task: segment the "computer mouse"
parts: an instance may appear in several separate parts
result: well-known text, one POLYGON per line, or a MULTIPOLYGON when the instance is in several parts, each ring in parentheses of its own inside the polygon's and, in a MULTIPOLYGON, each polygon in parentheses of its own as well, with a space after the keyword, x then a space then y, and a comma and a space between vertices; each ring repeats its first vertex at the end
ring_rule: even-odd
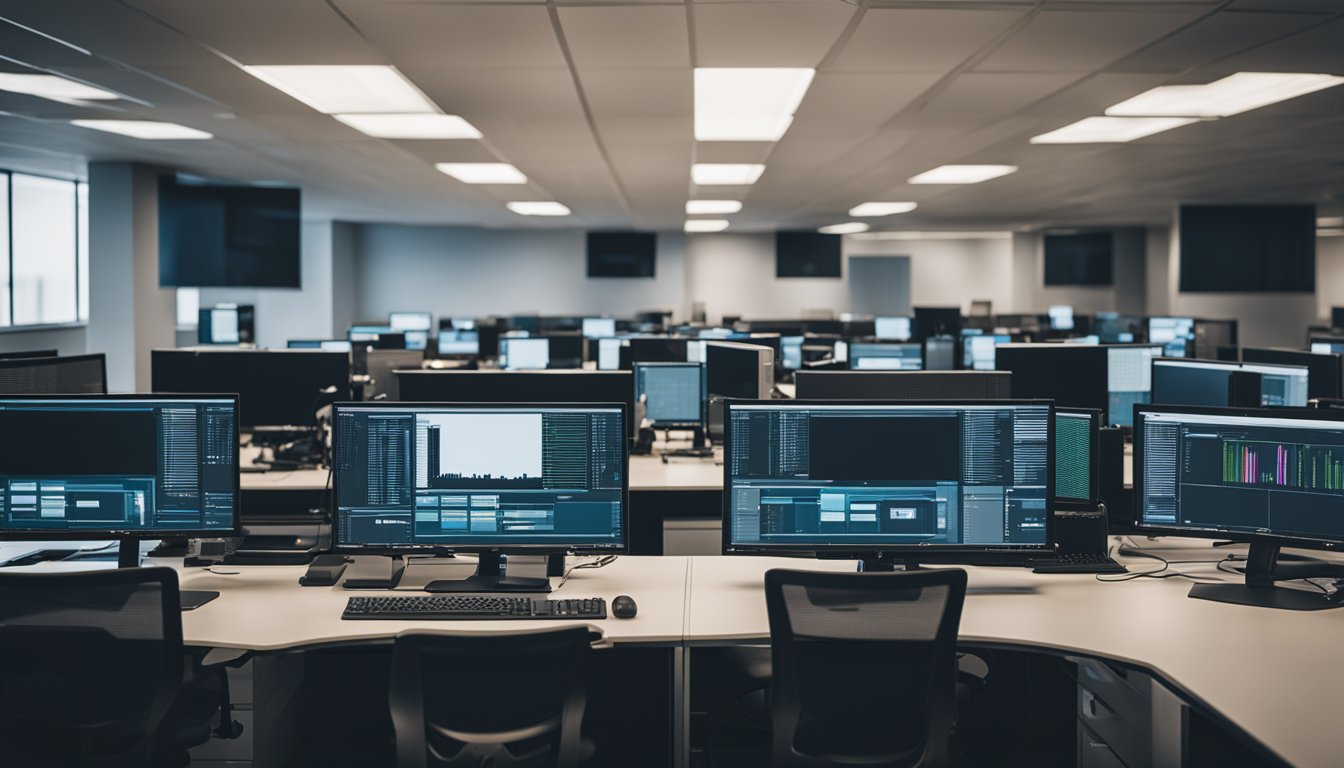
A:
POLYGON ((612 602, 612 613, 615 617, 625 619, 635 617, 638 610, 636 602, 631 597, 624 595, 616 597, 612 602))

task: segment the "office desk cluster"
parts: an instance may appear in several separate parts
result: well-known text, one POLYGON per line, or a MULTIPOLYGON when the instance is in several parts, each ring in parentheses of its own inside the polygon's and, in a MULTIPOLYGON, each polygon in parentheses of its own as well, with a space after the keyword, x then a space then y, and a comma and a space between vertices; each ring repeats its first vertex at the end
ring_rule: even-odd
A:
MULTIPOLYGON (((1344 611, 1296 612, 1227 605, 1187 599, 1188 580, 1140 578, 1120 583, 1102 583, 1091 575, 1038 575, 1019 568, 968 567, 969 590, 959 634, 965 648, 1019 649, 1080 660, 1079 669, 1102 675, 1112 666, 1086 664, 1094 659, 1151 676, 1151 764, 1179 763, 1183 707, 1192 706, 1258 745, 1269 756, 1295 766, 1333 766, 1344 752, 1344 733, 1323 703, 1333 701, 1344 682, 1344 611)), ((690 667, 693 648, 765 642, 769 636, 762 575, 771 568, 854 570, 854 562, 756 557, 623 556, 604 568, 576 570, 551 596, 561 598, 632 596, 640 606, 637 617, 591 622, 599 647, 662 646, 673 653, 673 765, 687 766, 690 667)), ((390 641, 401 632, 506 633, 553 629, 565 621, 344 621, 339 617, 348 597, 357 593, 337 587, 304 588, 296 582, 301 569, 281 565, 182 570, 180 559, 157 563, 179 569, 183 588, 221 591, 221 598, 182 616, 185 642, 197 647, 271 654, 390 641)), ((1204 562, 1179 566, 1185 573, 1234 581, 1240 577, 1217 571, 1208 542, 1162 540, 1166 555, 1204 562)), ((412 592, 430 578, 471 564, 448 561, 411 566, 401 588, 412 592)), ((1131 557, 1127 564, 1136 571, 1156 568, 1155 562, 1131 557)), ((89 568, 97 564, 58 563, 33 568, 89 568)))

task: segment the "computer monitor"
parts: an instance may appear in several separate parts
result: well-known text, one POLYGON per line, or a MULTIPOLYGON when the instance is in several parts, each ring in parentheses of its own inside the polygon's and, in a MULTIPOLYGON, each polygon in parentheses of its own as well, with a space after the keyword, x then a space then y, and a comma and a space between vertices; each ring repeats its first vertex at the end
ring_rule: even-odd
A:
POLYGON ((1051 329, 1058 331, 1067 331, 1074 329, 1074 314, 1073 307, 1068 305, 1053 305, 1048 308, 1048 315, 1051 329))
POLYGON ((1309 386, 1309 369, 1304 366, 1290 366, 1259 363, 1160 358, 1153 361, 1153 403, 1171 405, 1266 407, 1303 407, 1307 405, 1309 386))
POLYGON ((930 336, 947 334, 959 338, 962 319, 960 307, 914 307, 913 340, 921 341, 930 336))
POLYGON ((706 373, 708 394, 725 398, 759 399, 770 398, 774 385, 774 353, 770 348, 752 344, 723 341, 706 342, 706 373))
POLYGON ((550 341, 543 337, 533 338, 501 337, 499 341, 499 365, 501 369, 513 371, 520 370, 543 370, 549 367, 550 359, 550 341))
POLYGON ((442 357, 453 356, 478 356, 480 352, 480 341, 478 331, 465 329, 447 328, 438 331, 436 350, 438 355, 442 357))
POLYGON ((581 368, 584 362, 585 338, 576 332, 566 334, 550 334, 544 337, 549 344, 548 357, 548 368, 581 368))
POLYGON ((347 334, 347 339, 353 342, 377 342, 381 336, 393 334, 397 332, 389 326, 383 325, 354 325, 349 328, 347 334))
POLYGON ((629 413, 634 414, 634 385, 632 371, 551 370, 538 371, 460 370, 397 370, 398 394, 405 401, 452 403, 506 403, 529 402, 552 403, 623 403, 629 413))
POLYGON ((628 499, 628 414, 622 403, 481 405, 379 402, 335 405, 333 435, 333 542, 337 552, 396 553, 480 551, 477 575, 465 580, 430 582, 427 591, 550 591, 547 580, 500 576, 500 553, 618 553, 626 548, 628 499))
POLYGON ((702 429, 706 422, 706 380, 704 364, 688 363, 638 363, 634 364, 635 399, 645 403, 645 417, 653 428, 681 428, 702 429))
POLYGON ((1136 339, 1136 333, 1142 326, 1141 319, 1133 316, 1123 316, 1114 312, 1098 312, 1094 320, 1094 329, 1101 343, 1109 344, 1124 343, 1133 343, 1136 339))
POLYGON ((909 341, 912 336, 912 322, 911 317, 887 316, 885 317, 876 317, 874 321, 875 338, 888 341, 909 341))
POLYGON ((849 365, 852 370, 921 370, 923 366, 923 351, 920 343, 910 343, 854 342, 849 347, 849 365))
POLYGON ((1344 353, 1344 338, 1338 337, 1312 335, 1309 339, 1309 348, 1311 352, 1322 353, 1344 353))
POLYGON ((944 372, 914 371, 799 371, 795 378, 796 396, 800 399, 827 399, 918 401, 941 400, 998 400, 1011 398, 1011 374, 1006 372, 976 372, 966 371, 944 372))
POLYGON ((804 363, 803 350, 805 336, 781 336, 781 350, 780 367, 785 370, 794 371, 801 369, 804 363))
POLYGON ((1242 353, 1242 360, 1249 363, 1256 363, 1306 367, 1308 371, 1308 397, 1312 399, 1341 397, 1344 381, 1344 354, 1336 352, 1313 352, 1289 349, 1269 348, 1243 348, 1242 353))
POLYGON ((174 349, 151 351, 151 387, 157 393, 197 393, 230 392, 239 394, 238 423, 242 429, 255 432, 270 429, 307 429, 317 426, 316 412, 327 404, 351 399, 350 357, 347 353, 306 350, 234 350, 174 349))
POLYGON ((1054 469, 1056 506, 1072 506, 1095 509, 1099 499, 1098 483, 1099 443, 1101 411, 1090 409, 1055 408, 1055 460, 1054 469))
POLYGON ((726 407, 725 477, 723 520, 725 554, 791 553, 863 558, 865 570, 886 567, 893 561, 963 560, 972 555, 1042 553, 1052 548, 1051 499, 1053 495, 1053 405, 1043 401, 896 403, 801 401, 729 402, 726 407))
POLYGON ((389 314, 388 325, 393 331, 406 332, 423 332, 427 333, 433 328, 433 321, 431 312, 395 311, 389 314))
MULTIPOLYGON (((133 395, 0 397, 0 454, 0 539, 53 540, 120 540, 119 567, 136 567, 139 562, 138 540, 170 537, 230 537, 238 530, 239 486, 237 397, 213 394, 196 396, 133 395)), ((199 604, 218 594, 189 595, 184 601, 199 604)))
POLYGON ((0 360, 0 395, 105 394, 107 389, 105 356, 101 353, 88 355, 0 360))
POLYGON ((637 336, 628 337, 628 351, 630 363, 647 362, 686 362, 688 358, 688 340, 684 338, 637 336))
POLYGON ((1331 328, 1344 328, 1344 307, 1331 307, 1331 328))
POLYGON ((427 351, 430 331, 425 330, 407 330, 400 332, 403 339, 403 349, 413 351, 427 351))
POLYGON ((0 361, 6 360, 57 357, 59 353, 53 348, 48 350, 17 351, 5 352, 0 352, 0 361))
POLYGON ((1195 339, 1194 330, 1195 320, 1190 317, 1149 317, 1148 322, 1148 343, 1162 344, 1164 348, 1163 355, 1167 357, 1186 357, 1189 343, 1195 339))
POLYGON ((255 311, 252 305, 223 304, 210 308, 198 309, 198 344, 222 344, 231 345, 251 343, 255 340, 255 311))
POLYGON ((582 335, 587 338, 604 338, 616 336, 616 322, 614 318, 598 317, 591 317, 582 319, 582 335))
POLYGON ((1159 348, 1145 345, 1104 345, 1030 344, 1010 343, 996 347, 996 368, 1012 372, 1013 397, 1052 399, 1061 407, 1097 409, 1103 413, 1106 424, 1128 427, 1132 420, 1132 409, 1135 404, 1148 402, 1151 394, 1151 364, 1159 348))
POLYGON ((288 349, 315 349, 327 351, 350 353, 352 349, 352 342, 344 339, 325 340, 313 339, 289 339, 286 345, 288 349))
POLYGON ((998 345, 1011 343, 1013 337, 1008 334, 983 334, 981 335, 966 335, 962 336, 963 350, 963 368, 980 371, 995 371, 995 349, 998 345))
POLYGON ((621 350, 625 343, 623 338, 598 338, 597 370, 609 371, 621 370, 621 350))
POLYGON ((957 337, 950 335, 943 334, 924 338, 922 354, 922 366, 924 370, 939 371, 950 371, 956 369, 957 337))
POLYGON ((1344 566, 1315 563, 1277 563, 1280 546, 1338 550, 1344 547, 1344 517, 1338 513, 1344 502, 1344 413, 1314 409, 1219 409, 1158 405, 1139 407, 1134 430, 1134 489, 1139 530, 1152 535, 1190 536, 1251 542, 1245 569, 1246 584, 1196 585, 1190 597, 1241 604, 1304 610, 1338 607, 1314 588, 1298 590, 1274 587, 1276 581, 1317 577, 1344 578, 1344 566))

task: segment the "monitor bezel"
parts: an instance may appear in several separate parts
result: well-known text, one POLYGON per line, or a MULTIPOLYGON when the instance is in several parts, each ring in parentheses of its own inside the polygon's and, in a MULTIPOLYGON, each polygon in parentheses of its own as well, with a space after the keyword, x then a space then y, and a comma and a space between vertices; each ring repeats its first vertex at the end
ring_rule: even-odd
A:
POLYGON ((122 540, 158 540, 168 538, 231 538, 241 535, 241 471, 239 409, 239 395, 232 393, 198 394, 193 393, 152 393, 146 394, 58 395, 0 395, 0 405, 7 401, 69 401, 108 402, 140 401, 144 402, 179 401, 205 402, 210 401, 226 401, 232 404, 235 416, 233 424, 234 468, 232 527, 228 528, 156 530, 143 529, 17 530, 0 526, 0 541, 87 541, 122 540))
MULTIPOLYGON (((1054 410, 1056 418, 1061 414, 1088 416, 1090 423, 1089 433, 1091 469, 1089 487, 1090 498, 1080 499, 1059 495, 1057 486, 1053 502, 1057 509, 1062 507, 1073 509, 1081 508, 1094 509, 1100 502, 1099 478, 1100 452, 1100 433, 1102 414, 1098 409, 1057 406, 1054 410)), ((1055 438, 1057 441, 1057 429, 1055 438)))
POLYGON ((1344 537, 1337 539, 1309 538, 1272 533, 1254 533, 1236 530, 1215 530, 1145 523, 1143 518, 1144 482, 1144 415, 1150 413, 1166 413, 1182 415, 1239 417, 1246 418, 1263 417, 1277 420, 1288 419, 1339 422, 1344 431, 1344 411, 1334 414, 1328 409, 1290 407, 1224 408, 1217 407, 1140 404, 1135 406, 1134 416, 1132 522, 1137 533, 1150 536, 1176 536, 1252 543, 1261 542, 1284 546, 1335 551, 1344 550, 1344 537))
POLYGON ((658 368, 663 367, 696 368, 699 372, 700 391, 699 408, 699 417, 697 421, 684 420, 664 421, 649 421, 652 429, 677 429, 702 428, 707 424, 708 411, 707 372, 704 362, 656 362, 650 361, 632 363, 632 375, 634 390, 634 401, 639 402, 640 386, 639 372, 641 368, 658 368))
POLYGON ((623 554, 628 552, 630 541, 630 479, 629 422, 631 414, 628 404, 620 402, 598 403, 525 403, 521 402, 495 403, 430 402, 422 401, 389 401, 338 402, 332 405, 332 438, 333 456, 340 433, 340 411, 348 409, 518 410, 619 410, 622 416, 622 438, 619 442, 622 456, 621 521, 621 541, 610 544, 588 544, 577 546, 566 545, 497 543, 456 545, 434 544, 361 545, 343 543, 339 511, 339 463, 333 460, 332 467, 330 506, 332 552, 394 556, 413 554, 444 554, 494 552, 528 554, 623 554))
POLYGON ((1055 551, 1054 401, 1041 399, 896 401, 892 400, 756 400, 730 399, 724 401, 723 488, 721 503, 721 552, 725 555, 781 555, 809 557, 859 557, 875 554, 905 557, 922 562, 964 562, 972 556, 979 560, 1001 557, 1007 560, 1017 560, 1025 556, 1046 554, 1055 551), (767 544, 737 544, 732 541, 732 441, 731 416, 734 407, 761 405, 783 407, 887 408, 974 407, 1007 407, 1042 406, 1048 408, 1046 474, 1046 541, 1039 545, 922 544, 916 545, 869 544, 865 546, 814 544, 799 546, 767 544))

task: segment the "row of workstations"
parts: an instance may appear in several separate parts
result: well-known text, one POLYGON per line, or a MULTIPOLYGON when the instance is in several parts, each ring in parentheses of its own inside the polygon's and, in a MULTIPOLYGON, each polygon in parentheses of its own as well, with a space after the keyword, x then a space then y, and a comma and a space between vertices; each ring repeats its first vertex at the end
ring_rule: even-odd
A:
MULTIPOLYGON (((768 689, 772 681, 709 650, 773 637, 761 579, 769 568, 878 572, 924 564, 966 566, 971 574, 961 640, 989 658, 988 688, 1015 663, 996 651, 1056 654, 1076 665, 1079 708, 1068 716, 1086 765, 1203 763, 1328 765, 1343 746, 1336 731, 1309 725, 1335 690, 1339 592, 1323 582, 1344 575, 1333 561, 1279 558, 1281 546, 1331 550, 1344 544, 1337 508, 1344 493, 1344 421, 1331 411, 1285 408, 1214 409, 1151 404, 1134 407, 1134 496, 1126 515, 1137 533, 1249 542, 1247 553, 1175 543, 1176 553, 1126 539, 1112 544, 1128 573, 1053 573, 1063 526, 1056 512, 1073 502, 1094 505, 1098 414, 1071 414, 1046 400, 943 400, 937 401, 737 400, 726 401, 720 518, 724 559, 630 557, 633 508, 629 413, 624 403, 335 402, 331 407, 330 555, 307 568, 221 564, 204 551, 172 564, 182 588, 184 643, 260 656, 382 642, 419 630, 454 636, 509 635, 565 625, 587 627, 600 645, 637 652, 606 673, 631 676, 613 700, 594 692, 594 707, 652 702, 654 727, 592 736, 611 764, 690 764, 692 749, 719 750, 726 725, 714 715, 723 665, 768 689), (1181 575, 1198 583, 1188 591, 1162 575, 1181 575), (665 661, 640 664, 643 650, 665 661), (1081 416, 1082 429, 1060 421, 1081 416)), ((139 539, 232 537, 240 530, 239 397, 203 394, 4 398, 0 421, 8 440, 0 465, 6 493, 0 539, 118 539, 118 565, 139 565, 139 539)), ((872 607, 851 599, 811 605, 842 654, 872 607)), ((255 745, 283 750, 275 723, 257 709, 255 745)), ((491 672, 456 669, 433 685, 491 685, 491 672)), ((279 665, 267 685, 294 696, 296 671, 279 665)), ((22 612, 4 620, 48 637, 60 632, 22 612)), ((871 681, 861 666, 830 666, 855 688, 871 681)), ((25 645, 38 672, 61 644, 25 645)), ((513 696, 527 697, 543 675, 509 677, 513 696)), ((49 582, 10 579, 7 595, 43 588, 49 582)), ((495 661, 525 668, 539 658, 521 652, 495 661)), ((81 569, 78 557, 37 571, 81 569)), ((318 690, 332 682, 316 673, 308 683, 318 690)), ((598 688, 598 672, 574 685, 598 688)))

